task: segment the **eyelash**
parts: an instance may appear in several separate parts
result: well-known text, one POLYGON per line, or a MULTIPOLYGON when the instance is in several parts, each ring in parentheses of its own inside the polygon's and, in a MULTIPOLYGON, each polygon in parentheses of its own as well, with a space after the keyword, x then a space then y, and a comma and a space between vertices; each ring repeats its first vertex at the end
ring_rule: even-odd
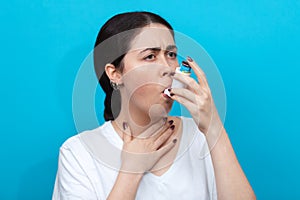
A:
MULTIPOLYGON (((173 52, 170 51, 170 52, 165 53, 168 55, 172 54, 174 56, 170 56, 175 59, 176 57, 177 59, 177 53, 173 52)), ((155 56, 155 54, 151 53, 153 54, 147 55, 148 56, 144 57, 144 60, 149 60, 147 59, 153 60, 150 58, 149 57, 155 56)))
POLYGON ((173 54, 174 58, 177 58, 177 53, 173 52, 167 52, 167 54, 173 54))
POLYGON ((151 61, 151 58, 148 58, 156 55, 153 54, 151 54, 149 55, 144 58, 145 60, 149 60, 150 59, 151 61))

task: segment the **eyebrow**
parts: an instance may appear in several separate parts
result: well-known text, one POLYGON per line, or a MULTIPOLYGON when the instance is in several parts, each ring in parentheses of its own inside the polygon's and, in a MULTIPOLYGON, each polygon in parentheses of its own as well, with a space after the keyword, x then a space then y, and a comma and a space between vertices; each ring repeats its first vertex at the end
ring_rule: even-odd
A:
MULTIPOLYGON (((149 50, 152 51, 161 51, 161 48, 159 47, 150 47, 152 48, 148 48, 144 49, 138 53, 140 54, 144 52, 149 50)), ((177 49, 176 45, 168 45, 165 50, 168 51, 172 50, 177 49)))

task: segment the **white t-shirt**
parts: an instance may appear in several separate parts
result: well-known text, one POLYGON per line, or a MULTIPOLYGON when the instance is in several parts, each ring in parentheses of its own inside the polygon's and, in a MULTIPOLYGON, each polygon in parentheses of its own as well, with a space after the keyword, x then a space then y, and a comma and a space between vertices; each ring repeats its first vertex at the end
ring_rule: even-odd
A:
MULTIPOLYGON (((83 200, 98 199, 103 200, 107 198, 117 178, 120 161, 120 154, 123 144, 122 140, 112 126, 111 121, 107 121, 101 126, 92 130, 85 131, 68 139, 60 148, 59 161, 52 200, 65 199, 85 199, 83 200)), ((157 176, 149 172, 144 175, 139 186, 136 197, 137 200, 216 200, 217 196, 214 172, 213 166, 204 135, 198 129, 192 118, 181 117, 183 134, 182 135, 179 148, 176 159, 168 170, 162 176, 157 176)))

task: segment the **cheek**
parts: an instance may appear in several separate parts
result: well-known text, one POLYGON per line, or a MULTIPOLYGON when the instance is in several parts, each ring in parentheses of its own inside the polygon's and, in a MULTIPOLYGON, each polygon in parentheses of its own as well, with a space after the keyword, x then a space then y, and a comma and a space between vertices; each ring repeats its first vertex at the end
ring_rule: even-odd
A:
POLYGON ((122 78, 123 80, 124 85, 130 93, 146 94, 147 93, 152 90, 154 90, 158 87, 159 83, 161 69, 159 67, 152 65, 151 66, 147 65, 148 66, 143 66, 137 67, 125 73, 122 78))
POLYGON ((160 92, 161 88, 162 87, 157 84, 151 83, 152 84, 147 84, 140 87, 135 90, 132 94, 132 98, 137 100, 141 102, 147 104, 151 104, 158 100, 158 95, 160 95, 161 91, 160 92))
POLYGON ((161 95, 161 94, 158 89, 157 85, 153 84, 149 84, 138 88, 134 91, 130 97, 130 106, 138 107, 143 110, 148 111, 153 105, 158 104, 159 104, 159 95, 161 95))

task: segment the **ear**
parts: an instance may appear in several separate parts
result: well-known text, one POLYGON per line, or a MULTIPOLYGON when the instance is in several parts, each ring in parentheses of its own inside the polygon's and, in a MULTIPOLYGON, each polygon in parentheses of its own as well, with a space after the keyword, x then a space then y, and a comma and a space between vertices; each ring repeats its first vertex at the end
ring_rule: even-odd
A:
POLYGON ((109 63, 110 64, 106 64, 105 69, 105 71, 109 79, 113 82, 120 84, 122 84, 122 76, 121 72, 117 69, 116 68, 114 65, 109 63))

